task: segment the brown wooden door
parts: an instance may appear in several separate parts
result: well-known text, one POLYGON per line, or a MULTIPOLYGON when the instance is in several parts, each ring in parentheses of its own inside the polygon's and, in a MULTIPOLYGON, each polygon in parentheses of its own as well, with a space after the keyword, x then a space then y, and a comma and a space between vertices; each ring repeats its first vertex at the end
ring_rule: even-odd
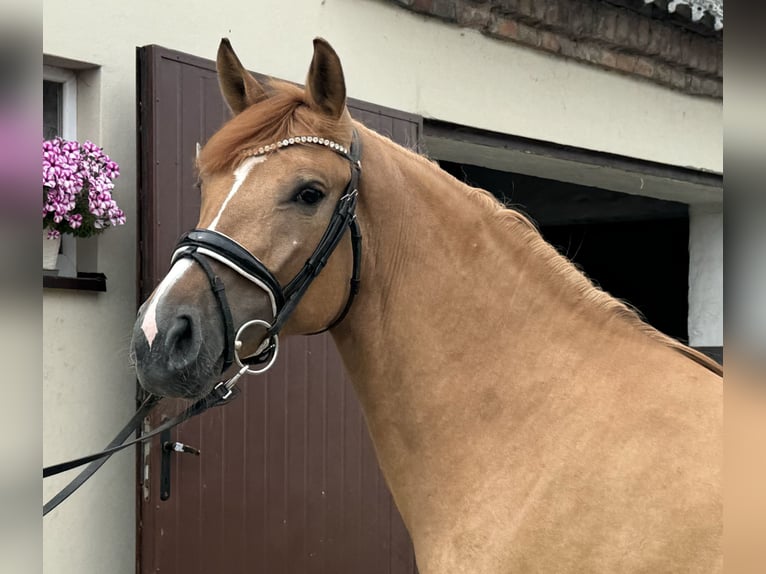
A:
MULTIPOLYGON (((201 449, 201 457, 176 453, 171 458, 169 499, 160 498, 160 447, 156 439, 141 456, 139 486, 138 558, 140 573, 259 573, 394 574, 416 572, 411 542, 380 472, 361 411, 330 336, 324 335, 287 340, 275 368, 263 377, 249 377, 240 384, 241 396, 233 403, 208 412, 176 429, 172 438, 201 449)), ((154 46, 138 49, 139 151, 139 228, 140 296, 142 301, 165 274, 176 238, 197 223, 200 196, 194 186, 195 142, 205 142, 229 115, 218 90, 214 62, 154 46)), ((419 143, 422 121, 417 117, 351 100, 352 114, 372 128, 408 146, 419 143)), ((169 415, 181 406, 178 401, 164 410, 169 415)), ((151 422, 155 426, 162 415, 156 414, 151 422)))

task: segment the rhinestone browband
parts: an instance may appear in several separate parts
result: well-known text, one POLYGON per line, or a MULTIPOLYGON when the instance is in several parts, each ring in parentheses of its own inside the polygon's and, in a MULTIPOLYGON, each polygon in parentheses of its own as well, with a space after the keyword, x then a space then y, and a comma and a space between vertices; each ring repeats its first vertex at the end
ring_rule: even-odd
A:
POLYGON ((348 148, 328 139, 315 136, 298 136, 284 139, 272 144, 255 148, 242 152, 243 157, 253 157, 263 155, 272 151, 292 145, 311 143, 325 146, 333 150, 346 155, 350 154, 348 148))

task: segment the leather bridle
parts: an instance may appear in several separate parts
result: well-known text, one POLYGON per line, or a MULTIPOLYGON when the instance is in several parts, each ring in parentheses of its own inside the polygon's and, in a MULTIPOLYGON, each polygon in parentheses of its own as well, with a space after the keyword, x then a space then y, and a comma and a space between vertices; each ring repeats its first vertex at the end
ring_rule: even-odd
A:
POLYGON ((348 228, 351 233, 353 264, 348 296, 344 307, 332 322, 318 333, 333 328, 345 318, 359 290, 361 266, 361 232, 355 216, 355 211, 361 167, 361 143, 354 129, 350 149, 328 139, 312 136, 301 136, 284 139, 245 154, 251 156, 263 155, 291 145, 323 145, 348 160, 351 165, 351 177, 335 208, 327 227, 315 250, 292 280, 283 287, 266 265, 236 241, 221 232, 207 229, 194 229, 181 237, 172 256, 171 265, 183 258, 189 257, 198 264, 206 274, 220 310, 224 327, 223 373, 236 361, 240 370, 228 380, 219 382, 209 394, 199 400, 172 419, 134 440, 125 443, 161 398, 154 395, 148 396, 128 423, 101 452, 43 468, 43 479, 89 463, 87 467, 43 506, 44 516, 67 498, 95 473, 112 454, 132 445, 146 441, 166 430, 213 407, 228 403, 235 391, 234 387, 239 378, 246 373, 260 374, 273 365, 278 352, 278 335, 313 281, 323 269, 348 228), (225 265, 266 292, 271 302, 273 317, 272 323, 257 319, 246 322, 235 331, 234 324, 223 281, 215 273, 207 259, 213 259, 225 265), (239 357, 239 338, 244 330, 255 323, 266 327, 266 339, 254 356, 243 359, 239 357), (265 368, 251 370, 251 365, 267 363, 265 368))
POLYGON ((217 231, 206 229, 192 229, 178 241, 171 263, 187 257, 198 263, 207 276, 220 311, 224 330, 224 346, 222 372, 226 371, 235 361, 236 333, 223 282, 205 259, 213 259, 225 265, 267 293, 270 300, 274 317, 267 330, 265 342, 253 357, 248 358, 248 364, 272 363, 278 346, 277 341, 279 333, 314 280, 324 267, 345 233, 346 228, 350 228, 353 254, 353 267, 348 296, 345 306, 334 320, 318 333, 329 329, 341 322, 348 312, 358 291, 360 282, 361 244, 361 234, 355 215, 359 179, 361 170, 361 144, 355 129, 349 149, 329 140, 312 136, 302 136, 284 139, 271 146, 262 147, 247 155, 257 156, 292 145, 323 145, 349 161, 351 165, 351 176, 343 194, 338 201, 327 227, 315 250, 292 280, 283 287, 268 267, 239 243, 226 235, 217 231))

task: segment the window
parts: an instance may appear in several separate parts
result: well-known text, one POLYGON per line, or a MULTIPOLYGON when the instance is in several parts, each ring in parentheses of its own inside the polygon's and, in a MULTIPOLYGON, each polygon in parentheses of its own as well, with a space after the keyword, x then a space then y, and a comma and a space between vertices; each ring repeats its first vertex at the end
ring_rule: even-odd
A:
POLYGON ((75 73, 69 70, 44 65, 43 76, 43 110, 44 130, 43 137, 47 139, 58 136, 68 139, 76 139, 77 107, 77 86, 75 73))
MULTIPOLYGON (((77 139, 77 77, 73 71, 51 66, 44 66, 43 73, 43 139, 50 139, 57 136, 70 140, 77 139)), ((63 235, 57 265, 57 270, 50 273, 65 277, 77 277, 76 252, 76 239, 68 235, 63 235)))

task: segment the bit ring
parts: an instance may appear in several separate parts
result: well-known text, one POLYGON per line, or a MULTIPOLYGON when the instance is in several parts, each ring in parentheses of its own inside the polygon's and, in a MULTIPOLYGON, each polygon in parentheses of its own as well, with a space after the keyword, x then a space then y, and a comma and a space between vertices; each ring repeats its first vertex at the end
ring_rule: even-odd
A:
POLYGON ((255 326, 260 326, 265 327, 268 331, 273 326, 264 320, 256 319, 247 322, 240 326, 235 336, 234 347, 234 356, 236 364, 244 370, 244 374, 258 375, 268 371, 274 364, 278 355, 279 347, 279 338, 277 334, 273 334, 266 341, 266 348, 272 347, 271 355, 267 363, 264 367, 255 369, 244 363, 240 357, 238 352, 241 347, 240 336, 246 329, 255 326))

